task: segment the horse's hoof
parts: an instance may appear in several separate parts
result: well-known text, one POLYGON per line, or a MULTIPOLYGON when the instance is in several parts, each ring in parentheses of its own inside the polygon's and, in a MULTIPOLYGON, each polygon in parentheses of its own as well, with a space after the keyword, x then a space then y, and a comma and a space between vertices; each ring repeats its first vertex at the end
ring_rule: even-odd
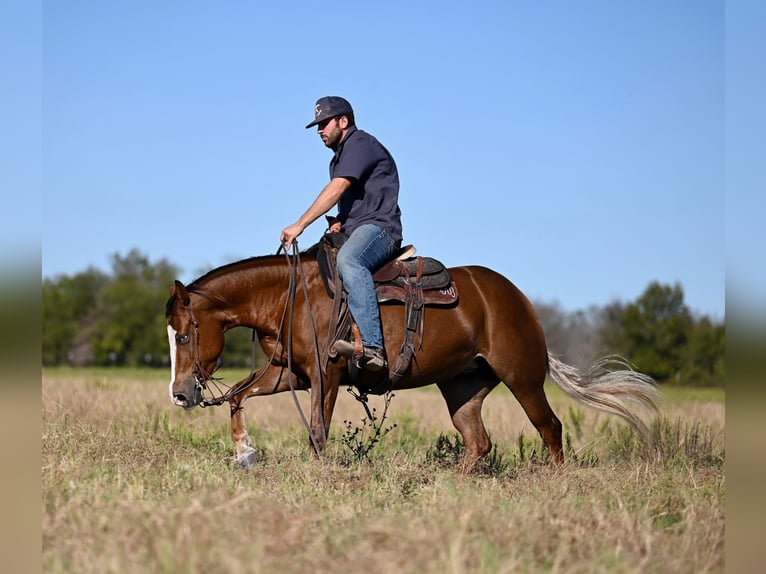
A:
POLYGON ((254 465, 260 458, 258 451, 255 449, 248 447, 236 460, 240 467, 244 468, 248 468, 254 465))

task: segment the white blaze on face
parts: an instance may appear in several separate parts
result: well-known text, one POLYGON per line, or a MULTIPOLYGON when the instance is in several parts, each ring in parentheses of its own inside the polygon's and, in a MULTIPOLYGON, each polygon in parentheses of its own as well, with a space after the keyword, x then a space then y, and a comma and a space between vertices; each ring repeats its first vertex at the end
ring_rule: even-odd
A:
POLYGON ((170 350, 171 372, 171 377, 169 385, 169 393, 171 401, 174 402, 173 389, 173 385, 175 378, 176 350, 176 337, 177 333, 169 324, 167 328, 168 332, 168 337, 170 350))

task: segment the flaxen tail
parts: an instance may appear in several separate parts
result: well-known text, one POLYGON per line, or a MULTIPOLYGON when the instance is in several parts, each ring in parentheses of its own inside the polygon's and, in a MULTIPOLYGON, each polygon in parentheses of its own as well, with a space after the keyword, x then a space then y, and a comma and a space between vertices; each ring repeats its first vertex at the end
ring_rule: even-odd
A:
POLYGON ((582 370, 559 361, 548 353, 549 375, 556 385, 581 404, 619 416, 638 432, 644 440, 649 441, 649 431, 638 412, 652 414, 658 412, 661 401, 661 396, 653 379, 649 376, 633 370, 624 359, 617 357, 605 357, 586 370, 582 370))

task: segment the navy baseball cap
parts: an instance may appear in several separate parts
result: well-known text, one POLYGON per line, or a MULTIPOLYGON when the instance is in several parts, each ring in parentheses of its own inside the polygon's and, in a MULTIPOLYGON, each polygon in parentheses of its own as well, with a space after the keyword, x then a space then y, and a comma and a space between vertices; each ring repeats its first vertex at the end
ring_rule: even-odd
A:
POLYGON ((314 107, 315 116, 314 120, 306 126, 306 129, 310 128, 325 120, 342 115, 353 115, 353 110, 349 102, 344 98, 337 96, 327 96, 318 99, 314 107))

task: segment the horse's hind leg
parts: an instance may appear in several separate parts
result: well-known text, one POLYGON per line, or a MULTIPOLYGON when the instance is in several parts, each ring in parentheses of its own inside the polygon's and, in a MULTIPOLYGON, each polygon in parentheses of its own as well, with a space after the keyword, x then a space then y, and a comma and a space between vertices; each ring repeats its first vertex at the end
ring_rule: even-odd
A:
POLYGON ((465 448, 463 457, 459 464, 458 470, 462 473, 469 473, 474 470, 479 462, 491 449, 491 442, 482 420, 481 410, 484 399, 488 394, 499 382, 495 377, 490 378, 477 372, 462 375, 438 384, 440 390, 447 404, 453 424, 463 437, 465 448))
POLYGON ((511 385, 506 383, 539 433, 543 441, 550 451, 552 462, 557 463, 563 463, 562 437, 562 424, 551 409, 544 391, 542 382, 537 385, 523 388, 518 382, 511 385))

